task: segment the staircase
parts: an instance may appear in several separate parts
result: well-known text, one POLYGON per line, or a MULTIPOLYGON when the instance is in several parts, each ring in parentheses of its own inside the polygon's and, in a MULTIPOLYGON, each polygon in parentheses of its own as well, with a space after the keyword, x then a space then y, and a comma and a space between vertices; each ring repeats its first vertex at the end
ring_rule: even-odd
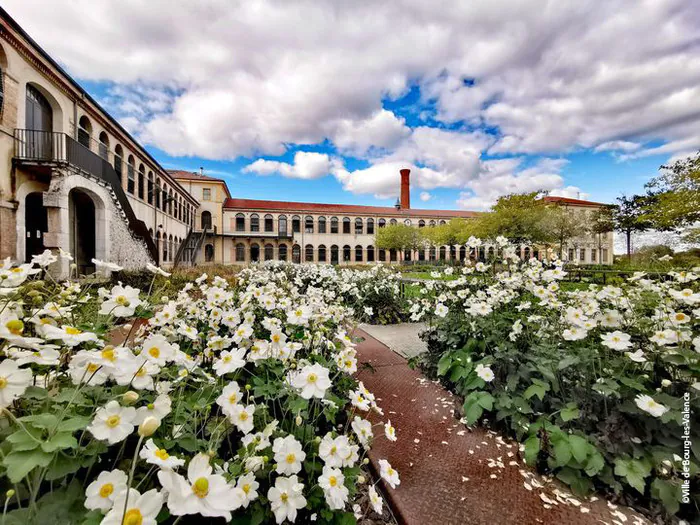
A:
POLYGON ((190 229, 187 236, 180 246, 174 260, 173 269, 184 264, 190 266, 195 266, 197 255, 209 230, 206 226, 201 232, 196 232, 192 229, 190 229))

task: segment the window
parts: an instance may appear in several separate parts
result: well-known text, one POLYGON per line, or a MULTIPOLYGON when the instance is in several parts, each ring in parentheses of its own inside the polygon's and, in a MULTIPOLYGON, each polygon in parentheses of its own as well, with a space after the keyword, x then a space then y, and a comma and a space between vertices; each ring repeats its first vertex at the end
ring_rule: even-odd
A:
POLYGON ((346 244, 343 248, 343 261, 348 263, 351 259, 351 247, 347 245, 346 244))
POLYGON ((337 217, 332 217, 330 223, 330 233, 333 234, 338 234, 339 232, 338 219, 337 217))
POLYGON ((607 248, 603 248, 602 250, 601 261, 603 263, 607 263, 608 261, 608 250, 607 248))
POLYGON ((155 205, 157 209, 160 209, 161 195, 160 183, 160 179, 156 179, 155 200, 155 205))
POLYGON ((362 262, 363 260, 363 248, 361 245, 357 245, 355 249, 355 261, 358 262, 362 262))
POLYGON ((149 171, 148 176, 147 196, 147 200, 148 204, 153 204, 154 182, 154 177, 153 173, 149 171))
POLYGON ((214 259, 214 246, 211 244, 207 244, 204 251, 205 255, 205 262, 212 262, 214 259))
POLYGON ((162 250, 163 256, 163 261, 166 262, 168 261, 168 252, 167 239, 167 235, 163 234, 162 242, 163 246, 162 250))
POLYGON ((573 262, 575 257, 575 251, 573 248, 569 248, 568 253, 568 260, 571 262, 573 262))
POLYGON ((445 225, 446 223, 446 221, 444 220, 440 220, 439 223, 441 225, 445 225))
POLYGON ((407 249, 405 250, 404 251, 404 260, 407 261, 411 261, 412 259, 412 254, 411 250, 407 249))
POLYGON ((245 218, 244 214, 240 213, 238 213, 235 218, 235 231, 238 232, 244 232, 245 230, 245 218))
POLYGON ((79 120, 78 129, 78 142, 90 150, 91 132, 91 124, 89 120, 86 116, 82 116, 79 120))
POLYGON ((459 254, 460 260, 465 260, 467 257, 467 253, 466 248, 463 244, 461 247, 460 245, 459 254))
POLYGON ((253 262, 258 262, 260 258, 260 248, 258 244, 257 243, 253 243, 250 247, 250 260, 253 262))
POLYGON ((332 245, 330 250, 331 258, 330 262, 333 264, 337 265, 339 262, 339 249, 337 245, 332 245))
POLYGON ((429 260, 432 262, 436 261, 437 255, 436 247, 435 246, 431 246, 429 250, 429 260))
POLYGON ((301 221, 299 216, 293 216, 292 219, 292 229, 293 233, 299 233, 301 230, 301 221))
POLYGON ((206 201, 211 201, 211 188, 203 188, 203 200, 206 201))
POLYGON ((294 245, 292 249, 292 262, 295 263, 300 263, 301 261, 301 247, 298 245, 294 245))
POLYGON ((168 201, 168 205, 167 210, 168 208, 168 214, 172 216, 173 214, 173 203, 174 199, 172 187, 169 192, 168 201))
POLYGON ((344 217, 346 218, 343 218, 343 234, 350 234, 350 220, 348 217, 344 217))
POLYGON ((382 218, 378 220, 378 227, 380 228, 384 228, 386 225, 386 220, 382 218))
POLYGON ((252 214, 250 217, 250 231, 253 232, 259 232, 260 230, 259 220, 259 216, 256 214, 252 214))
POLYGON ((580 251, 579 259, 581 262, 585 262, 586 255, 586 251, 585 248, 581 248, 580 251))
POLYGON ((367 262, 374 262, 375 258, 374 256, 375 254, 374 246, 368 246, 367 249, 367 262))
POLYGON ((278 257, 280 261, 287 261, 288 255, 288 248, 286 244, 282 244, 279 246, 279 250, 278 257))
POLYGON ((161 208, 163 212, 167 212, 167 199, 168 201, 167 194, 167 187, 163 184, 161 192, 161 208))
POLYGON ((109 139, 107 133, 103 131, 99 136, 99 154, 103 159, 108 161, 109 151, 109 139))
POLYGON ((264 216, 264 231, 267 232, 273 232, 274 228, 273 216, 269 214, 268 214, 264 216))
POLYGON ((118 144, 115 148, 114 161, 114 168, 118 176, 120 181, 123 181, 123 151, 122 146, 118 144))
POLYGON ((323 233, 323 234, 327 233, 327 222, 325 217, 319 217, 318 222, 318 233, 323 233))
POLYGON ((142 163, 139 167, 138 182, 138 197, 141 199, 145 198, 144 197, 145 174, 145 168, 143 164, 142 163))
POLYGON ((127 191, 132 194, 136 193, 135 192, 135 159, 131 154, 128 159, 127 174, 127 191))
POLYGON ((390 221, 390 225, 393 226, 397 225, 398 223, 396 219, 391 219, 390 221))
POLYGON ((318 262, 320 262, 325 263, 327 259, 326 249, 326 245, 319 245, 318 250, 318 262))
POLYGON ((442 261, 446 260, 446 248, 445 246, 441 246, 439 250, 439 259, 442 261))
MULTIPOLYGON (((286 234, 287 232, 287 217, 284 215, 280 215, 278 218, 278 232, 281 234, 286 234)), ((285 248, 285 254, 286 252, 286 246, 285 248)))
POLYGON ((314 222, 312 217, 310 216, 306 216, 305 219, 305 233, 313 233, 314 231, 314 222))
POLYGON ((207 229, 211 229, 212 225, 212 216, 210 212, 208 211, 203 211, 201 215, 201 226, 202 230, 207 229))
POLYGON ((396 262, 397 260, 397 253, 396 249, 391 249, 389 250, 390 262, 396 262))
POLYGON ((379 249, 378 252, 378 261, 383 262, 386 260, 386 253, 385 249, 379 249))
POLYGON ((374 221, 372 218, 368 218, 370 219, 367 219, 367 234, 369 235, 373 235, 374 233, 374 221))
POLYGON ((361 235, 363 232, 363 222, 361 218, 356 218, 355 221, 355 235, 361 235))
POLYGON ((593 249, 591 251, 591 262, 596 262, 596 251, 597 250, 593 249))
POLYGON ((244 262, 245 260, 245 245, 242 243, 238 243, 237 245, 236 243, 235 254, 235 260, 238 262, 244 262))
POLYGON ((405 221, 404 219, 404 224, 407 226, 411 226, 412 224, 410 219, 406 219, 405 221))
POLYGON ((313 245, 309 244, 307 244, 305 248, 305 261, 308 262, 313 262, 314 258, 314 250, 313 245))
POLYGON ((436 221, 434 220, 430 220, 429 225, 429 226, 433 227, 436 226, 436 221))
POLYGON ((418 225, 419 228, 424 228, 425 226, 425 221, 423 220, 419 220, 418 225))
POLYGON ((264 248, 264 260, 269 261, 269 260, 273 260, 274 256, 274 248, 272 244, 266 244, 264 248))

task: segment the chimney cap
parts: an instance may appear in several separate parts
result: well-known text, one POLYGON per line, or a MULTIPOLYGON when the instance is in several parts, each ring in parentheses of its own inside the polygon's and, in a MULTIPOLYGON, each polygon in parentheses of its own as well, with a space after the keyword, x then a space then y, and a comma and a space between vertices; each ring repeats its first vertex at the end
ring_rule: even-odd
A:
POLYGON ((407 168, 402 168, 401 170, 400 168, 400 173, 403 175, 409 175, 411 170, 407 168))

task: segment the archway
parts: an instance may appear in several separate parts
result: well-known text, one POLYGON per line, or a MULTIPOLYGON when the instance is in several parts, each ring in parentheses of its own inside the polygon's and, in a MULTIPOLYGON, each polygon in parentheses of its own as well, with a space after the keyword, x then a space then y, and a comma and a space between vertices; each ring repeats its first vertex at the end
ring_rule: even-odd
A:
POLYGON ((33 256, 41 253, 45 250, 43 239, 44 233, 48 231, 48 224, 47 211, 43 204, 43 196, 41 192, 32 192, 27 195, 25 199, 25 262, 30 262, 33 256))
POLYGON ((31 85, 27 85, 26 92, 25 114, 27 134, 25 147, 26 149, 25 155, 29 158, 48 159, 52 158, 52 152, 53 110, 49 101, 38 89, 31 85))
POLYGON ((96 218, 95 205, 91 197, 86 193, 77 189, 72 189, 69 195, 70 250, 74 256, 79 274, 87 274, 94 273, 95 267, 92 261, 96 256, 96 218))
POLYGON ((258 262, 260 259, 260 247, 257 243, 253 243, 250 247, 250 258, 251 262, 258 262))

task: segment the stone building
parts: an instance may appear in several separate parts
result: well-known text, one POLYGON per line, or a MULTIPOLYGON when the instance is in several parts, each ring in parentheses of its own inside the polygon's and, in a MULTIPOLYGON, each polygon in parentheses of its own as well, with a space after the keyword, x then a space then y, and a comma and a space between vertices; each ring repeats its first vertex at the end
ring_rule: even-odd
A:
MULTIPOLYGON (((43 250, 60 248, 72 253, 80 273, 90 273, 94 268, 92 258, 115 262, 127 268, 140 268, 150 261, 169 266, 188 232, 199 204, 167 171, 28 35, 4 10, 0 9, 0 257, 26 261, 43 250)), ((64 276, 68 270, 67 262, 59 261, 53 271, 64 276)))

